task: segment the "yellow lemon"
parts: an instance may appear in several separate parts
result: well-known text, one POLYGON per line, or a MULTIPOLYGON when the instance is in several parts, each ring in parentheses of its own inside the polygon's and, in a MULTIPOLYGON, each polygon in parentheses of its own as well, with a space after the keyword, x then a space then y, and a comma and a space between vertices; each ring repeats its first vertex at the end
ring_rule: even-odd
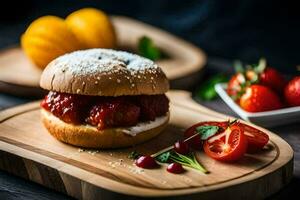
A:
POLYGON ((85 48, 76 37, 62 18, 57 17, 53 16, 44 16, 32 22, 25 32, 21 37, 21 46, 28 57, 40 68, 45 68, 47 64, 57 57, 66 53, 76 50, 85 48))
POLYGON ((79 10, 72 13, 66 18, 66 22, 70 28, 76 36, 78 40, 88 48, 114 48, 116 44, 116 37, 115 33, 114 28, 108 17, 105 13, 100 10, 92 8, 85 8, 79 10))

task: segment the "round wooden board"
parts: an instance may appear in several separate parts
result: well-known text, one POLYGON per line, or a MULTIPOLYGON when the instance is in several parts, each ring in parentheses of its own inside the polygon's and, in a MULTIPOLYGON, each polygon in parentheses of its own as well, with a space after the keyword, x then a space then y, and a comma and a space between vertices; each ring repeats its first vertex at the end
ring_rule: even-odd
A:
POLYGON ((79 199, 97 199, 101 198, 108 199, 132 199, 136 196, 143 197, 157 197, 171 199, 175 197, 179 199, 216 199, 220 198, 231 199, 262 199, 276 192, 291 180, 293 169, 293 151, 289 145, 278 136, 265 129, 260 128, 270 136, 270 141, 266 149, 258 154, 247 154, 243 159, 236 163, 228 164, 216 161, 208 157, 202 152, 197 152, 197 158, 211 173, 203 174, 188 168, 183 175, 176 175, 168 173, 165 165, 155 170, 138 169, 128 157, 129 153, 134 150, 146 154, 151 154, 162 148, 168 146, 181 137, 184 129, 199 121, 216 120, 228 120, 230 117, 217 113, 199 105, 192 100, 189 93, 181 91, 172 91, 167 94, 171 101, 171 117, 169 125, 161 135, 150 141, 132 148, 112 150, 102 150, 98 152, 86 150, 82 151, 78 148, 59 142, 50 135, 41 124, 40 119, 38 102, 29 104, 4 111, 0 113, 0 168, 8 171, 79 199))
MULTIPOLYGON (((118 16, 113 16, 112 21, 115 27, 118 38, 118 49, 128 49, 136 53, 139 38, 145 35, 151 38, 159 48, 169 56, 168 58, 157 61, 157 62, 163 69, 170 81, 173 88, 179 88, 183 89, 192 85, 200 78, 199 74, 206 63, 206 57, 203 51, 193 45, 178 38, 171 34, 154 27, 138 21, 124 17, 118 16)), ((32 64, 19 47, 13 47, 0 51, 0 90, 6 92, 22 95, 33 95, 40 94, 39 81, 41 70, 37 68, 32 64)))

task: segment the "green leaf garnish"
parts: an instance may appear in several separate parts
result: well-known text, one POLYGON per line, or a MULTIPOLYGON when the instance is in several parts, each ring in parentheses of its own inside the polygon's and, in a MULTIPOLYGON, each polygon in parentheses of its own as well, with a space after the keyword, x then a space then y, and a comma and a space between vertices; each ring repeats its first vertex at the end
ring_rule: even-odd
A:
POLYGON ((168 152, 165 152, 161 154, 154 158, 159 162, 164 163, 167 163, 169 160, 170 155, 170 151, 166 151, 168 152))
POLYGON ((181 164, 188 167, 195 169, 204 173, 208 173, 208 171, 200 164, 196 158, 195 154, 193 153, 188 154, 190 155, 183 155, 178 153, 174 151, 172 151, 169 158, 173 161, 181 164))
POLYGON ((222 74, 219 74, 212 76, 209 80, 205 81, 197 91, 196 93, 196 97, 198 97, 203 100, 210 101, 208 100, 213 100, 217 95, 217 94, 214 87, 218 83, 220 83, 228 81, 227 77, 222 74))
POLYGON ((142 155, 136 151, 132 151, 128 156, 129 159, 136 159, 140 157, 142 155))
POLYGON ((183 165, 187 167, 189 167, 195 169, 204 173, 208 173, 208 171, 200 164, 196 158, 194 153, 190 153, 189 155, 183 155, 178 153, 173 150, 169 150, 155 157, 155 159, 159 162, 163 163, 167 163, 168 161, 172 161, 183 165))
POLYGON ((206 126, 202 126, 196 127, 197 134, 198 133, 199 133, 201 140, 205 140, 214 135, 218 132, 219 128, 218 126, 212 126, 208 125, 206 126))
POLYGON ((160 59, 162 55, 160 50, 159 48, 155 46, 154 42, 148 37, 146 36, 144 36, 139 39, 138 48, 139 54, 142 56, 155 61, 156 60, 160 59))

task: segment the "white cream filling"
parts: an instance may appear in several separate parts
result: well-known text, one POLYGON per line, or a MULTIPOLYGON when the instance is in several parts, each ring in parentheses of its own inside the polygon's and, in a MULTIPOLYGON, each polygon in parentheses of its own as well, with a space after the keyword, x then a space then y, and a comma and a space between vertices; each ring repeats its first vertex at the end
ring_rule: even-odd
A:
MULTIPOLYGON (((135 136, 138 134, 151 129, 158 127, 163 124, 167 122, 169 119, 169 111, 166 115, 155 118, 155 120, 153 121, 140 122, 134 126, 128 127, 123 127, 113 128, 119 130, 122 132, 131 136, 135 136)), ((68 123, 65 122, 61 120, 57 117, 51 113, 43 109, 41 109, 42 113, 46 115, 49 120, 62 122, 68 124, 68 123)), ((81 125, 77 125, 69 124, 70 125, 85 128, 92 128, 98 130, 95 126, 92 126, 87 124, 81 125)))
POLYGON ((145 131, 158 127, 163 124, 167 122, 169 118, 169 113, 166 113, 166 115, 158 117, 153 121, 141 122, 139 123, 135 126, 126 128, 122 128, 122 132, 132 136, 136 136, 138 134, 145 131))

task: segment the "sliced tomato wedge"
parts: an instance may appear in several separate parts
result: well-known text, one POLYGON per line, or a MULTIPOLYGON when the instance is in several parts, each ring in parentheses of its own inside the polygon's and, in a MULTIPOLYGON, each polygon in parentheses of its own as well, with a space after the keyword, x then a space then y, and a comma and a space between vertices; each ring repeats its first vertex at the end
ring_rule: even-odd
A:
POLYGON ((269 140, 269 136, 266 133, 246 124, 240 123, 240 126, 244 129, 244 133, 246 136, 248 141, 248 145, 247 152, 250 153, 254 153, 260 150, 267 144, 269 140))
POLYGON ((210 157, 219 161, 228 162, 230 162, 238 160, 244 155, 247 149, 247 139, 244 133, 244 132, 243 128, 239 126, 239 123, 237 123, 232 125, 227 128, 222 132, 215 135, 205 141, 203 147, 206 154, 210 157))
MULTIPOLYGON (((184 137, 187 138, 197 133, 196 130, 197 127, 202 126, 216 126, 220 127, 219 133, 220 132, 224 131, 227 127, 228 126, 228 122, 224 122, 208 121, 204 121, 206 122, 201 122, 194 125, 187 129, 184 133, 184 137)), ((202 149, 202 142, 200 138, 200 136, 197 136, 187 142, 189 146, 195 149, 199 149, 198 150, 202 149)))
MULTIPOLYGON (((244 130, 244 134, 247 139, 248 142, 247 153, 254 153, 260 150, 267 144, 269 140, 269 136, 267 134, 260 130, 256 128, 246 124, 242 123, 238 123, 236 124, 244 130)), ((187 129, 184 133, 184 137, 187 138, 195 134, 196 134, 196 128, 200 126, 210 125, 212 126, 216 126, 220 127, 219 133, 225 130, 228 126, 229 125, 228 121, 219 122, 215 121, 204 121, 206 122, 201 122, 194 125, 187 129)), ((200 136, 196 136, 187 143, 193 148, 198 150, 202 149, 202 145, 203 141, 201 141, 200 136)))

